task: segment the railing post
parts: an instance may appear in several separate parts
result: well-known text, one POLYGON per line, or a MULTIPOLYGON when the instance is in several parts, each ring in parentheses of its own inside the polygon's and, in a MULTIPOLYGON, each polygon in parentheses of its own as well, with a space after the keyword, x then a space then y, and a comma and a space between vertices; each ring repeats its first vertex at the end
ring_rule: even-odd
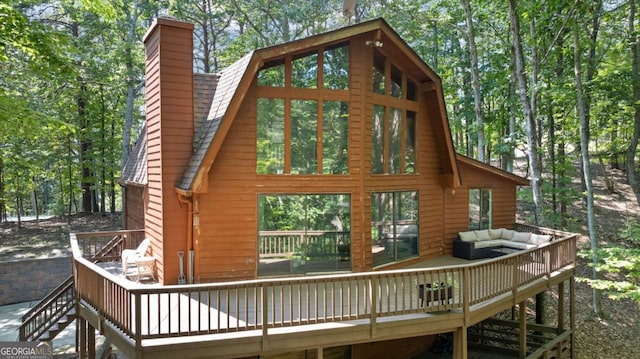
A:
POLYGON ((141 312, 142 308, 141 301, 141 293, 137 291, 133 294, 135 302, 134 306, 135 310, 134 319, 135 332, 134 336, 136 357, 141 357, 142 352, 141 348, 142 336, 142 317, 141 312))
POLYGON ((373 277, 369 279, 370 293, 370 305, 371 311, 370 318, 371 338, 374 338, 376 335, 377 310, 378 294, 378 288, 379 284, 378 277, 373 277))
MULTIPOLYGON (((264 284, 260 285, 262 297, 262 350, 264 351, 268 350, 268 311, 269 305, 266 286, 264 284)), ((275 317, 275 312, 274 315, 275 317)))
POLYGON ((511 262, 512 260, 512 295, 513 305, 515 305, 515 297, 517 292, 519 281, 520 283, 518 276, 519 271, 518 270, 519 265, 523 262, 521 262, 522 255, 517 255, 519 256, 512 257, 511 262))
POLYGON ((462 290, 463 300, 464 322, 464 328, 468 327, 470 320, 470 312, 471 292, 471 288, 470 271, 469 267, 464 267, 463 272, 463 281, 462 285, 463 291, 462 290))

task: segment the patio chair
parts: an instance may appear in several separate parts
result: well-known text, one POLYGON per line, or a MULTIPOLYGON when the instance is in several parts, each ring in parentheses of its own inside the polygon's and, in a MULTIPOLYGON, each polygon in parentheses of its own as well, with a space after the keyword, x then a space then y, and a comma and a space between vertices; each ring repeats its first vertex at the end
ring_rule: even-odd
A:
POLYGON ((138 246, 136 249, 124 249, 121 255, 122 267, 122 271, 123 275, 126 275, 128 266, 131 265, 135 265, 137 258, 145 256, 147 250, 150 244, 150 238, 145 238, 138 246))

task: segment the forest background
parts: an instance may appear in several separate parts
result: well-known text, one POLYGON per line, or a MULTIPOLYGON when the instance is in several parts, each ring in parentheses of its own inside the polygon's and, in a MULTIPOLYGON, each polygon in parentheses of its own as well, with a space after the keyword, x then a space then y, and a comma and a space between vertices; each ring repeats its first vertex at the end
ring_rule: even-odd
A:
POLYGON ((591 166, 600 166, 608 191, 615 191, 614 182, 607 179, 608 171, 622 171, 636 202, 640 203, 640 183, 637 170, 638 140, 640 136, 640 47, 636 0, 537 1, 533 0, 500 0, 496 1, 446 0, 305 0, 159 0, 75 1, 1 0, 0 11, 0 220, 15 216, 49 214, 70 216, 78 212, 117 212, 122 204, 117 180, 144 119, 144 80, 142 36, 155 17, 168 16, 195 23, 194 66, 198 72, 218 72, 251 50, 304 37, 382 16, 442 78, 449 120, 456 149, 466 155, 514 172, 514 162, 524 163, 516 172, 531 179, 531 187, 520 191, 521 200, 531 205, 531 216, 525 221, 571 231, 584 224, 590 245, 586 256, 593 265, 589 281, 594 289, 593 310, 600 314, 600 291, 640 302, 640 226, 636 220, 626 221, 617 244, 601 243, 596 230, 591 166), (584 209, 577 215, 567 209, 577 202, 584 209), (619 273, 615 281, 599 274, 619 273), (571 185, 578 178, 579 186, 571 185))

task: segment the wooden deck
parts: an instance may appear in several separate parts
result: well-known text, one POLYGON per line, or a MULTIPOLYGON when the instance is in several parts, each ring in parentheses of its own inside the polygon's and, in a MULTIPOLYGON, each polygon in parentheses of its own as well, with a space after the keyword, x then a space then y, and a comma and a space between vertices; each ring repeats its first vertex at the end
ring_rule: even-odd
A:
POLYGON ((181 357, 186 358, 202 356, 229 358, 255 355, 269 350, 288 351, 353 344, 449 332, 460 333, 461 328, 467 328, 574 276, 576 237, 567 237, 546 246, 489 260, 471 261, 450 257, 444 257, 419 263, 402 270, 245 281, 227 283, 166 286, 135 283, 124 278, 118 272, 119 264, 94 264, 83 258, 76 242, 74 250, 74 273, 81 305, 79 314, 130 357, 172 358, 177 350, 181 350, 181 357), (419 287, 426 284, 450 289, 440 292, 433 291, 424 293, 425 305, 421 306, 419 287))

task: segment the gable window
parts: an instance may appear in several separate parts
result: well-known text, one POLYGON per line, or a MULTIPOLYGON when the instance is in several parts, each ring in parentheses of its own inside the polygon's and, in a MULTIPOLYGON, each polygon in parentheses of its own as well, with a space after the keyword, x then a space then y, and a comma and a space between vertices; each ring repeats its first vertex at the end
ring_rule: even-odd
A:
POLYGON ((259 259, 258 273, 262 276, 334 271, 351 271, 351 211, 350 194, 265 194, 258 196, 259 213, 258 222, 259 233, 258 237, 259 259))
POLYGON ((257 105, 257 173, 268 174, 279 174, 284 172, 284 102, 282 99, 264 98, 259 98, 257 105))
POLYGON ((402 71, 376 50, 373 50, 372 87, 373 94, 372 127, 371 170, 372 174, 416 174, 416 139, 417 99, 416 84, 405 75, 402 71))
POLYGON ((469 189, 469 229, 474 230, 487 229, 492 228, 492 189, 469 189))
POLYGON ((295 174, 299 175, 322 174, 348 174, 349 62, 349 48, 347 44, 341 43, 266 63, 257 76, 258 91, 257 110, 257 140, 256 174, 295 174))
POLYGON ((402 191, 400 192, 377 192, 371 194, 371 229, 373 264, 375 266, 390 263, 418 255, 418 191, 402 191))

